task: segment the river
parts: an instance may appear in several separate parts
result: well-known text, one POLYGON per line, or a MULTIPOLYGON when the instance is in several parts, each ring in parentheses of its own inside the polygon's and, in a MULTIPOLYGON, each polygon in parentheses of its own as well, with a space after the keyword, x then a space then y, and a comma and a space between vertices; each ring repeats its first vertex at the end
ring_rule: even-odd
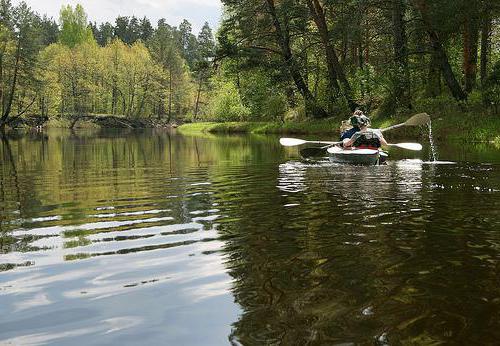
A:
POLYGON ((500 150, 486 145, 468 146, 438 144, 439 162, 429 162, 429 152, 411 153, 395 148, 387 165, 375 167, 340 166, 324 160, 300 161, 296 149, 283 149, 273 136, 184 136, 159 130, 126 132, 53 130, 43 133, 14 134, 0 142, 0 343, 11 344, 133 345, 140 344, 187 345, 424 344, 496 344, 500 338, 500 150))

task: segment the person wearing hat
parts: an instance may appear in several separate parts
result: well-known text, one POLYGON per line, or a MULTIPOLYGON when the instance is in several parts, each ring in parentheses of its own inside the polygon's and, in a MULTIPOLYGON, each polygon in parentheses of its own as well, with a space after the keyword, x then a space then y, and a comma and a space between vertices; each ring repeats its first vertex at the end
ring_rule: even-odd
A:
POLYGON ((343 140, 343 147, 346 148, 351 147, 355 147, 359 149, 379 149, 382 145, 387 146, 388 144, 380 130, 370 129, 371 122, 369 118, 364 115, 360 115, 357 120, 359 127, 359 131, 355 132, 348 140, 347 138, 343 140))
POLYGON ((360 118, 363 114, 363 112, 362 111, 358 109, 353 113, 353 117, 352 115, 349 120, 350 124, 352 127, 346 131, 342 132, 340 140, 343 141, 352 137, 356 132, 360 131, 360 126, 359 128, 360 122, 360 118))

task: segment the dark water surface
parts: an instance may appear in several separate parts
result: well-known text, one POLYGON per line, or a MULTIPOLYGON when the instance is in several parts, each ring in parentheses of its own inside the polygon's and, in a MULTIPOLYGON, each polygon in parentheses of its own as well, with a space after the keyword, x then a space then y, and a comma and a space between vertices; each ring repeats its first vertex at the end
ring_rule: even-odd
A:
POLYGON ((432 164, 427 162, 428 153, 411 154, 393 150, 389 165, 378 167, 336 166, 325 161, 301 162, 294 151, 281 149, 276 138, 258 137, 181 136, 164 132, 106 133, 54 132, 22 135, 0 142, 0 343, 107 345, 111 344, 218 345, 302 345, 497 344, 500 339, 500 150, 488 147, 439 146, 439 159, 455 164, 432 164))

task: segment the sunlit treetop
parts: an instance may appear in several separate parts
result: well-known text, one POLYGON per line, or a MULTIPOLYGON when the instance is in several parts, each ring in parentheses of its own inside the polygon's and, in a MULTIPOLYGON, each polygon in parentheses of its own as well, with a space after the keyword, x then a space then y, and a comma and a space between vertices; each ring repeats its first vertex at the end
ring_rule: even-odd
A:
POLYGON ((91 29, 87 23, 87 15, 82 6, 78 4, 73 10, 71 5, 64 6, 61 8, 59 21, 60 27, 60 31, 59 40, 61 44, 68 46, 72 48, 79 44, 86 42, 90 42, 94 40, 93 34, 91 29))

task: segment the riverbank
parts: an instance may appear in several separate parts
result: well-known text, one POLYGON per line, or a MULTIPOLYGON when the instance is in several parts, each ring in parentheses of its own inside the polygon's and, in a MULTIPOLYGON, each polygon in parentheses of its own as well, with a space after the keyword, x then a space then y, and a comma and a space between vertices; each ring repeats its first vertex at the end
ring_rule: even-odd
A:
MULTIPOLYGON (((340 130, 340 120, 332 118, 318 120, 310 119, 301 121, 269 122, 201 122, 184 124, 178 127, 179 132, 187 134, 214 133, 229 134, 233 133, 262 134, 297 135, 303 135, 321 137, 338 137, 340 130)), ((494 143, 500 148, 500 119, 499 115, 468 112, 464 113, 454 112, 452 113, 442 113, 438 116, 431 114, 433 135, 435 139, 480 143, 494 143)), ((139 118, 131 118, 109 115, 93 115, 74 118, 54 118, 28 117, 23 119, 13 128, 33 128, 38 127, 42 128, 91 129, 114 128, 130 129, 153 128, 177 128, 177 124, 172 124, 163 119, 139 118)), ((411 138, 425 138, 429 135, 427 128, 404 127, 391 131, 388 136, 389 140, 411 138)), ((404 122, 413 114, 404 116, 390 117, 372 117, 373 128, 384 128, 404 122)))
MULTIPOLYGON (((310 120, 299 122, 230 122, 220 123, 212 122, 192 123, 181 125, 179 131, 186 134, 201 133, 240 133, 263 134, 339 136, 340 121, 333 119, 325 119, 323 120, 310 120)), ((500 117, 492 115, 486 115, 479 117, 461 115, 432 116, 432 129, 434 138, 440 140, 448 140, 470 142, 493 142, 500 147, 500 117)), ((428 137, 428 128, 420 128, 405 127, 391 131, 390 138, 428 137)), ((404 122, 410 117, 398 117, 373 119, 373 128, 384 128, 404 122)))
POLYGON ((169 123, 166 119, 148 118, 133 118, 115 115, 99 114, 76 116, 60 117, 51 117, 31 116, 20 118, 11 124, 11 128, 51 128, 74 129, 98 129, 105 128, 130 129, 153 128, 175 127, 176 125, 169 123))

